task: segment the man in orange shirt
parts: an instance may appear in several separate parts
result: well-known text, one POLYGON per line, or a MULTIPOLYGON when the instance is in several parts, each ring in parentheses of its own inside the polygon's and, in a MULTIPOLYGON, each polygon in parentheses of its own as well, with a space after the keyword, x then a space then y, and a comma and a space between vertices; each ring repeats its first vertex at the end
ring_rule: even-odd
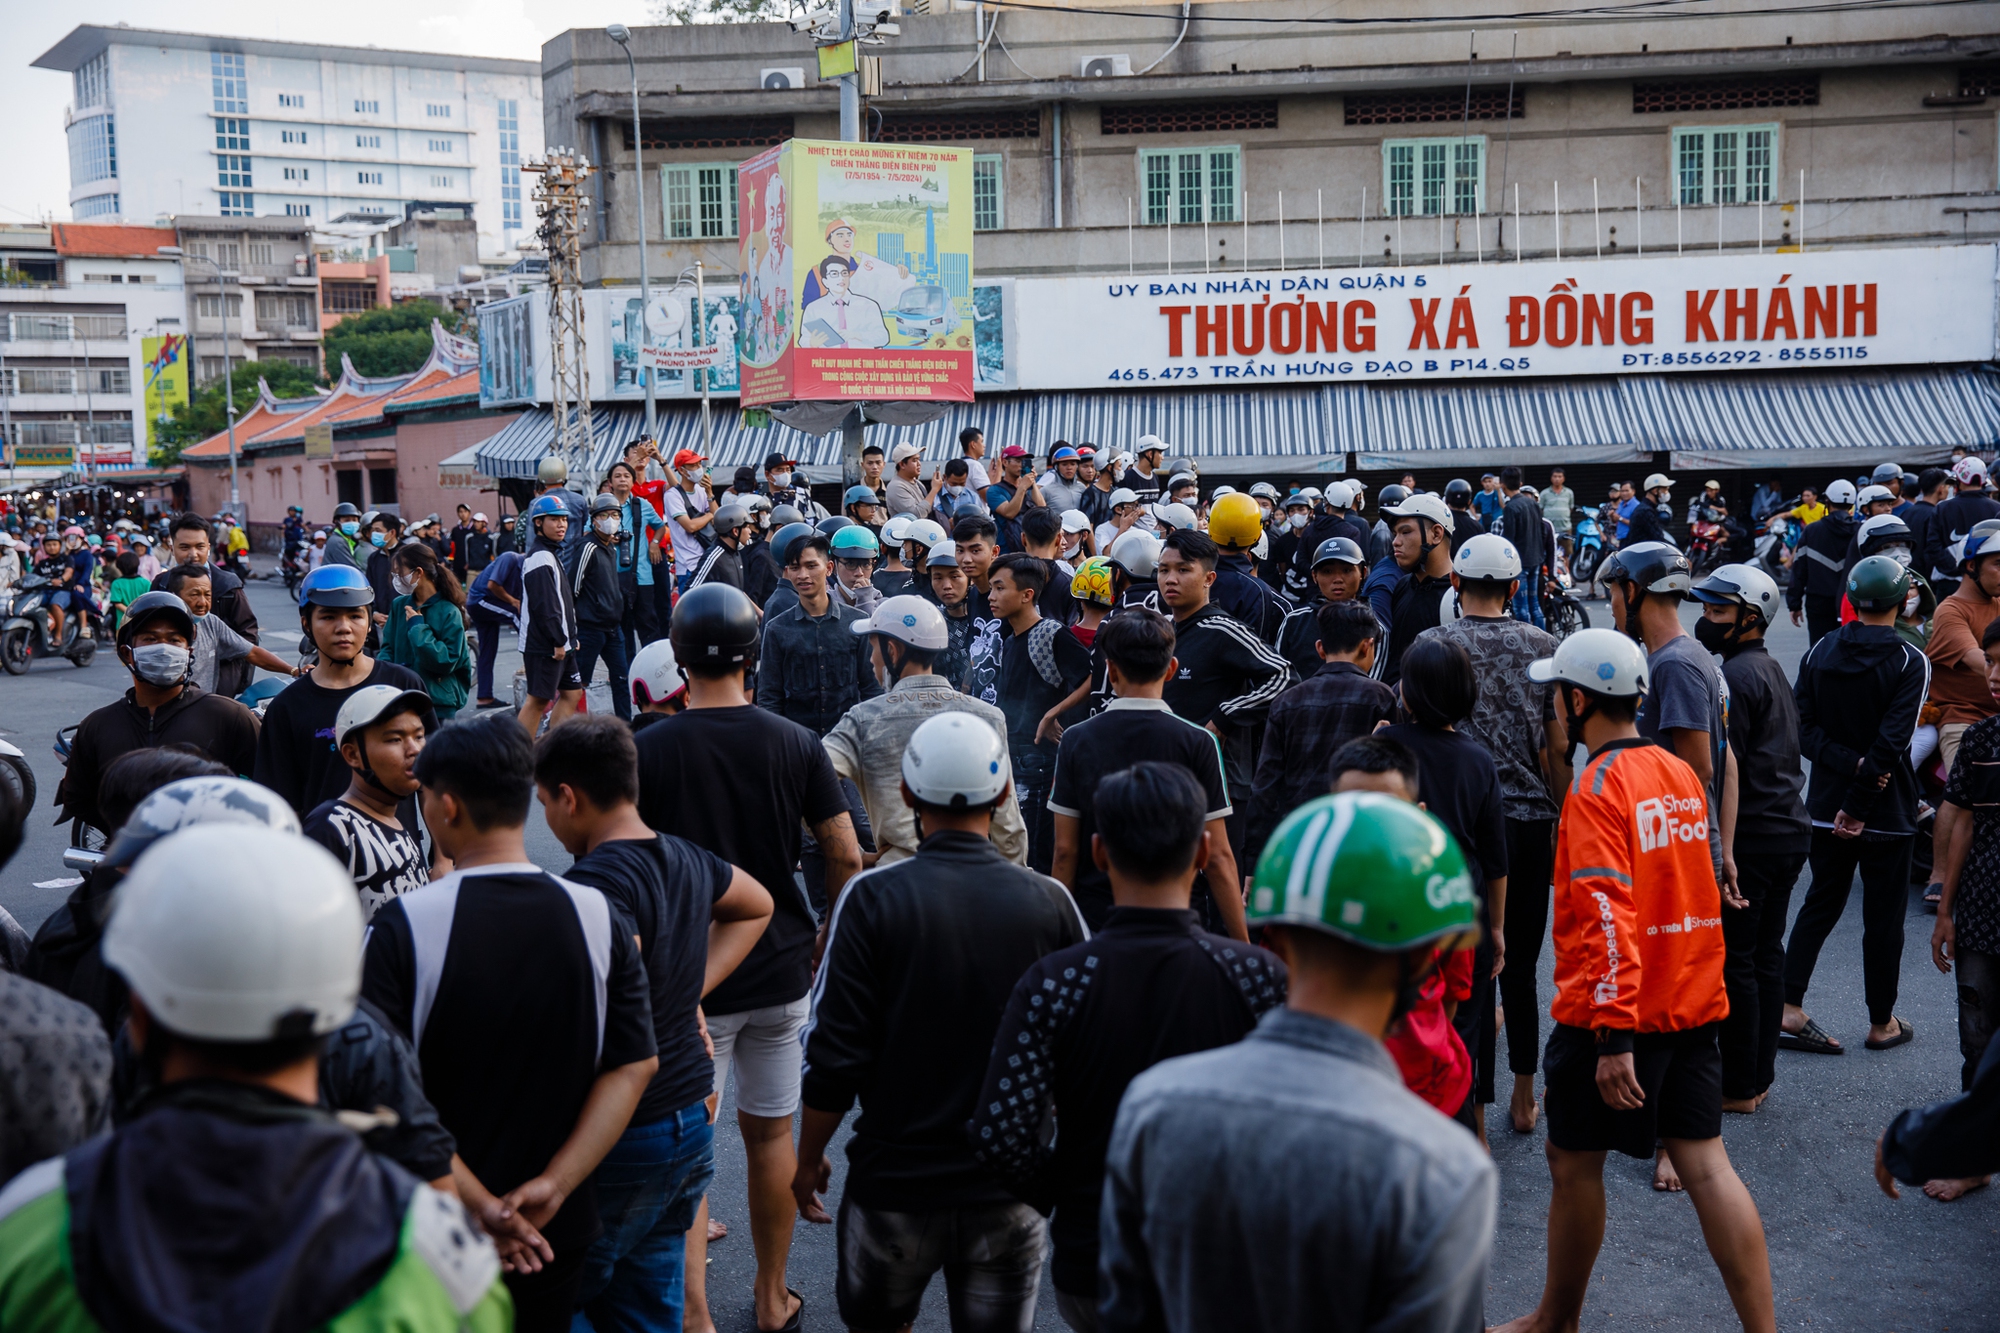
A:
POLYGON ((1986 679, 1986 657, 1981 647, 1982 635, 2000 607, 2000 532, 1979 530, 1990 525, 1982 523, 1966 538, 1961 568, 1964 576, 1952 594, 1938 603, 1924 650, 1933 665, 1928 700, 1940 706, 1939 748, 1948 773, 1966 728, 2000 711, 1986 679))
POLYGON ((1531 681, 1557 684, 1570 741, 1584 743, 1589 756, 1570 787, 1559 827, 1553 898, 1556 1026, 1544 1056, 1549 1159, 1553 1181, 1545 1288, 1537 1310, 1502 1327, 1501 1333, 1576 1329, 1605 1226, 1604 1161, 1609 1149, 1646 1160, 1662 1142, 1680 1176, 1742 1325, 1755 1333, 1776 1330, 1772 1287, 1762 1219, 1721 1143, 1721 1066, 1717 1028, 1729 1009, 1723 982, 1722 899, 1708 848, 1709 803, 1700 781, 1684 760, 1640 737, 1634 718, 1648 682, 1645 654, 1628 638, 1612 630, 1583 630, 1527 669, 1531 681))

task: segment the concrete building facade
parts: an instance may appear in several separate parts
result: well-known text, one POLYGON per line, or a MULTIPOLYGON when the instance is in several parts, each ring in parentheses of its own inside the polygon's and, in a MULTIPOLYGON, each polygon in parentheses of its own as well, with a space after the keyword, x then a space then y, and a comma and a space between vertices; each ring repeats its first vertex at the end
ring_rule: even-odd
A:
POLYGON ((540 78, 534 62, 82 25, 32 63, 72 75, 73 97, 64 119, 71 157, 71 208, 78 220, 152 222, 169 216, 282 217, 314 222, 399 219, 414 205, 460 210, 477 221, 481 257, 511 257, 530 228, 519 165, 541 151, 540 78))

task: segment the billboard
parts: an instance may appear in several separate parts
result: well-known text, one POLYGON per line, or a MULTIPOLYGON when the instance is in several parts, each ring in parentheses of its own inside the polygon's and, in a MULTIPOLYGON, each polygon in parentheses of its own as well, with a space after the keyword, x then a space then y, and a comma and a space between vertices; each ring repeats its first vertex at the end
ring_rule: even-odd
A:
POLYGON ((1241 387, 1247 382, 1379 381, 1635 374, 1978 362, 1995 356, 1994 245, 1728 256, 1682 256, 1437 266, 1015 280, 1009 321, 1034 335, 1009 341, 1005 360, 1020 388, 1241 387))
POLYGON ((737 337, 739 296, 715 285, 706 290, 699 313, 691 287, 654 288, 649 301, 642 301, 637 291, 613 288, 585 295, 604 299, 611 357, 608 379, 592 380, 593 401, 643 398, 642 353, 651 349, 656 397, 700 395, 705 372, 711 394, 735 394, 738 390, 738 366, 733 351, 737 337), (725 352, 709 370, 690 368, 699 347, 720 348, 725 352))
POLYGON ((832 142, 792 139, 740 165, 738 173, 740 303, 737 315, 742 400, 746 406, 792 400, 972 400, 975 375, 971 151, 937 146, 832 142))
POLYGON ((148 453, 159 444, 162 425, 171 420, 173 406, 187 404, 189 400, 188 346, 186 336, 170 335, 142 338, 142 349, 145 360, 143 402, 148 453))
POLYGON ((537 343, 547 344, 546 297, 539 294, 525 294, 513 298, 490 302, 478 308, 481 406, 488 408, 534 402, 547 396, 545 389, 538 392, 536 366, 546 364, 546 358, 534 355, 537 343), (536 305, 544 307, 542 320, 536 320, 536 305))

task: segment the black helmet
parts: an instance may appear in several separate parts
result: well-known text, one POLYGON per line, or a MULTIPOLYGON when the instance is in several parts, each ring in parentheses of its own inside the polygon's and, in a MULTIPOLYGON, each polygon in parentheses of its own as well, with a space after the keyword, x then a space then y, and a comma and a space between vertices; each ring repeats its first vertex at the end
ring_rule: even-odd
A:
POLYGON ((1448 503, 1452 503, 1455 507, 1463 507, 1455 503, 1461 496, 1467 504, 1473 492, 1470 483, 1462 478, 1453 478, 1446 485, 1443 492, 1448 503))
POLYGON ((1391 484, 1383 487, 1378 497, 1378 509, 1384 509, 1401 504, 1408 499, 1410 493, 1408 489, 1398 484, 1391 484))
POLYGON ((759 620, 755 605, 744 592, 726 583, 705 583, 683 594, 674 607, 670 637, 677 661, 684 666, 695 663, 718 663, 729 666, 746 665, 755 657, 759 638, 759 620))
POLYGON ((1629 582, 1646 592, 1687 593, 1692 586, 1691 565, 1686 555, 1667 542, 1641 542, 1621 549, 1604 561, 1598 578, 1604 582, 1629 582))
POLYGON ((854 524, 854 520, 846 516, 836 515, 821 520, 816 526, 816 530, 820 535, 830 538, 835 532, 854 524))
POLYGON ((777 530, 770 539, 770 553, 781 569, 789 565, 792 548, 802 539, 816 539, 824 548, 827 544, 826 537, 804 522, 796 522, 785 525, 777 530))
POLYGON ((1893 463, 1884 463, 1876 466, 1871 474, 1871 482, 1879 484, 1886 484, 1890 482, 1900 482, 1903 472, 1901 466, 1893 463))
POLYGON ((1365 567, 1366 559, 1359 545, 1349 538, 1336 536, 1322 541, 1314 553, 1313 568, 1317 569, 1320 565, 1332 562, 1342 562, 1365 567))
POLYGON ((333 517, 336 522, 344 518, 354 518, 358 520, 361 516, 357 506, 349 502, 341 502, 334 507, 333 517))
POLYGON ((172 623, 184 636, 191 648, 195 638, 195 623, 189 611, 177 595, 163 591, 149 591, 136 598, 127 608, 126 617, 117 632, 116 643, 120 646, 127 645, 140 628, 156 620, 165 619, 172 623))

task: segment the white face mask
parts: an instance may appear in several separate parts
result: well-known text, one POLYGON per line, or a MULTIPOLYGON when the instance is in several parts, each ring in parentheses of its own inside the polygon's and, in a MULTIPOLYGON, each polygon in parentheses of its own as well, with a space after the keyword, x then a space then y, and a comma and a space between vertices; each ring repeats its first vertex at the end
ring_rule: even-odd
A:
POLYGON ((1310 514, 1295 513, 1288 516, 1288 524, 1295 529, 1300 529, 1306 526, 1310 519, 1310 514))
POLYGON ((787 471, 770 474, 772 485, 777 488, 783 488, 791 485, 793 473, 787 471))
POLYGON ((392 577, 392 587, 398 596, 410 596, 415 590, 415 580, 414 576, 396 573, 392 577))
POLYGON ((615 515, 605 515, 594 520, 594 528, 600 533, 607 535, 615 535, 620 529, 620 519, 615 515))
POLYGON ((134 673, 142 680, 155 686, 168 687, 181 683, 186 677, 191 659, 191 651, 187 648, 171 644, 147 644, 134 647, 132 651, 134 673))

